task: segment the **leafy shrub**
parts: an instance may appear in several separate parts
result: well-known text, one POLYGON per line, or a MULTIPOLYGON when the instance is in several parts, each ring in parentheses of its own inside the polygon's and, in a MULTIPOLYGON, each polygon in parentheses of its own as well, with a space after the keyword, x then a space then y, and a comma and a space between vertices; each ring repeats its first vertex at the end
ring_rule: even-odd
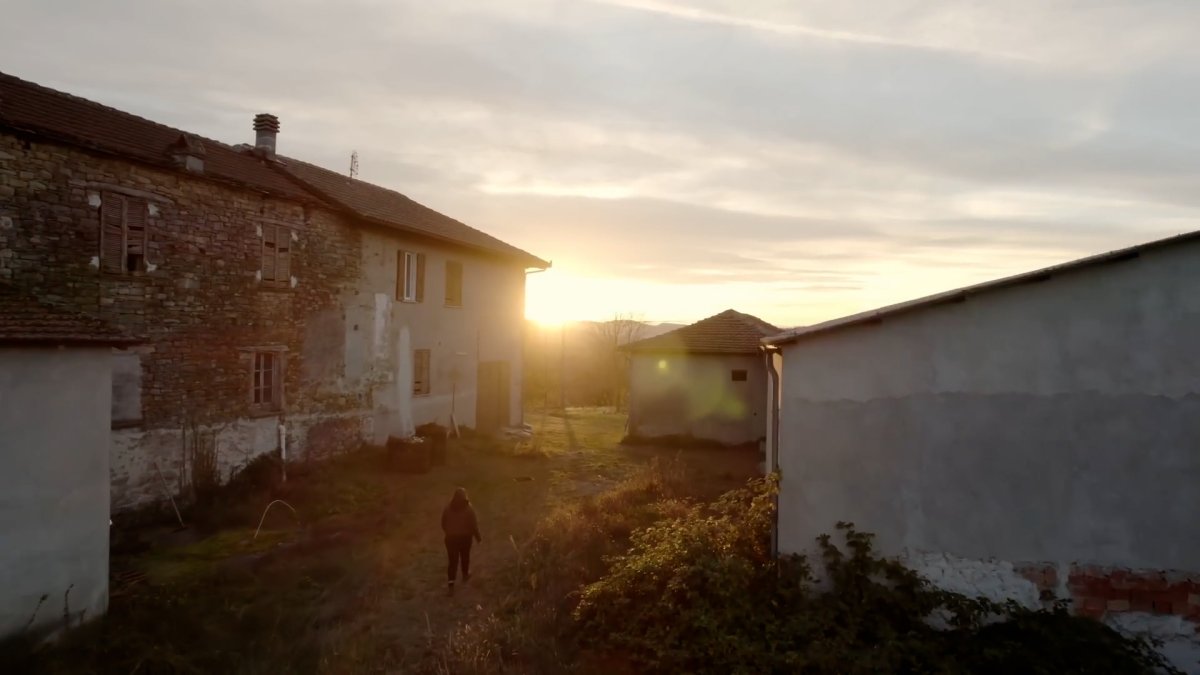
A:
POLYGON ((1071 617, 1060 607, 1050 611, 1033 611, 940 590, 896 561, 875 555, 870 534, 857 532, 851 524, 839 523, 845 551, 828 534, 819 538, 822 572, 819 585, 802 557, 771 558, 768 540, 774 512, 775 480, 770 478, 753 480, 747 488, 730 492, 711 506, 689 506, 681 516, 634 533, 630 551, 612 558, 610 573, 584 589, 574 615, 593 643, 625 653, 648 672, 737 673, 1131 673, 1174 672, 1144 641, 1127 638, 1090 619, 1071 617))
POLYGON ((484 620, 463 625, 435 655, 436 663, 426 665, 428 670, 439 673, 548 672, 574 671, 578 654, 578 627, 570 618, 581 587, 606 573, 610 557, 628 549, 631 534, 658 521, 677 518, 690 508, 684 499, 696 486, 679 461, 665 462, 656 459, 646 468, 607 491, 552 511, 540 524, 529 542, 517 548, 518 562, 505 582, 515 590, 500 610, 484 620))

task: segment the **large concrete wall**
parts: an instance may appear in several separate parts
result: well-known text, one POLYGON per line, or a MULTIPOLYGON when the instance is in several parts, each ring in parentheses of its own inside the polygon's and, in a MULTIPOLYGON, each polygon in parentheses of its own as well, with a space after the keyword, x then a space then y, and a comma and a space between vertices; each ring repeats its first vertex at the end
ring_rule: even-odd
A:
POLYGON ((104 614, 108 599, 110 368, 110 348, 17 348, 0 346, 0 617, 0 637, 27 630, 37 634, 62 627, 65 607, 72 623, 104 614))
POLYGON ((1011 598, 1035 607, 1040 596, 1070 599, 1076 612, 1101 619, 1123 631, 1152 635, 1165 641, 1164 653, 1186 672, 1200 673, 1200 541, 1194 535, 1200 504, 1200 244, 1181 244, 1125 261, 1054 276, 1045 281, 1001 290, 784 345, 780 439, 779 545, 784 552, 811 551, 814 538, 844 520, 875 534, 882 553, 897 555, 939 586, 974 595, 1011 598))
POLYGON ((841 519, 876 533, 885 551, 934 550, 973 558, 1073 562, 1200 571, 1200 540, 1188 536, 1200 509, 1200 246, 1192 244, 1146 253, 1137 259, 1084 270, 859 327, 785 345, 780 439, 782 468, 780 542, 784 550, 803 550, 841 519))
POLYGON ((766 437, 766 408, 767 388, 765 370, 761 356, 721 355, 633 354, 631 365, 629 435, 636 437, 649 438, 673 436, 687 436, 731 445, 756 442, 766 437), (746 381, 732 381, 731 372, 736 369, 748 371, 746 381))

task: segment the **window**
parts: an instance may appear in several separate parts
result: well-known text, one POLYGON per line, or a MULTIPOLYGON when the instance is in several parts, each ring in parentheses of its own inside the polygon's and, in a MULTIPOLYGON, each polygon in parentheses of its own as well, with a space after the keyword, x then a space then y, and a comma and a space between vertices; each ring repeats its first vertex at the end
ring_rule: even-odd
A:
POLYGON ((282 366, 283 356, 280 352, 272 351, 254 351, 253 358, 252 401, 255 406, 267 410, 280 410, 282 405, 283 384, 282 380, 283 372, 282 366))
POLYGON ((430 350, 426 349, 419 349, 414 351, 413 376, 413 396, 420 396, 428 395, 431 389, 430 376, 430 350))
POLYGON ((111 366, 112 392, 111 409, 111 428, 124 428, 140 424, 142 412, 141 407, 141 387, 142 381, 141 358, 139 353, 114 349, 112 353, 111 366))
POLYGON ((407 251, 399 251, 397 261, 397 276, 396 299, 405 302, 423 302, 424 296, 425 258, 424 253, 418 253, 407 251))
POLYGON ((261 273, 263 282, 273 285, 286 287, 290 285, 290 246, 292 233, 289 227, 281 225, 264 223, 262 229, 261 273))
POLYGON ((458 307, 462 307, 463 283, 463 270, 462 263, 457 261, 447 261, 445 268, 445 303, 447 306, 458 307))
POLYGON ((731 380, 739 382, 747 380, 747 370, 741 369, 736 369, 731 371, 731 380))
POLYGON ((131 197, 114 193, 103 193, 101 204, 100 269, 105 273, 124 274, 145 270, 148 237, 148 205, 145 199, 131 197))

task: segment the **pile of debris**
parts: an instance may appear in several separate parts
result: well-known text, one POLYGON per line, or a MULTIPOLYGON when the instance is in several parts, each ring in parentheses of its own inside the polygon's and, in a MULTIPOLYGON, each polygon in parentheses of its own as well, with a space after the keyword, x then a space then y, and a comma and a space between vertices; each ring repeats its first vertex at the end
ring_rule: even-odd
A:
POLYGON ((406 438, 393 436, 388 437, 386 448, 388 466, 397 471, 409 473, 426 473, 433 466, 446 464, 446 449, 447 429, 435 423, 430 423, 417 427, 415 435, 406 438))
POLYGON ((532 438, 534 434, 532 425, 526 424, 522 424, 517 426, 505 427, 498 432, 498 435, 505 439, 516 440, 528 440, 532 438))

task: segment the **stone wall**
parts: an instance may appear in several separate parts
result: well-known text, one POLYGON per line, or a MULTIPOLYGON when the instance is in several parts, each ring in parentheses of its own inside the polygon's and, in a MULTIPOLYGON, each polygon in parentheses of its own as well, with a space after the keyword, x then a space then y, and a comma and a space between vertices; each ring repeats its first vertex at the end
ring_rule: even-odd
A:
MULTIPOLYGON (((113 502, 119 509, 163 496, 158 471, 176 486, 182 466, 180 429, 188 422, 217 431, 230 462, 243 462, 278 445, 278 424, 287 426, 293 453, 326 455, 359 443, 352 430, 370 427, 371 391, 343 383, 343 297, 361 273, 362 232, 328 209, 274 198, 241 187, 6 134, 0 134, 0 279, 50 302, 101 317, 147 340, 132 352, 140 362, 140 377, 123 377, 120 395, 125 402, 133 390, 140 398, 141 419, 118 419, 113 437, 113 502), (145 263, 138 272, 114 273, 100 271, 100 207, 111 194, 145 200, 148 205, 148 238, 145 263), (282 410, 255 409, 250 396, 255 348, 266 347, 283 356, 284 377, 282 410), (292 231, 290 279, 277 285, 262 281, 263 226, 284 225, 292 231), (337 433, 308 432, 310 426, 333 429, 323 418, 338 419, 337 433), (305 449, 309 438, 340 446, 305 449)), ((125 355, 122 371, 138 372, 125 355)))

